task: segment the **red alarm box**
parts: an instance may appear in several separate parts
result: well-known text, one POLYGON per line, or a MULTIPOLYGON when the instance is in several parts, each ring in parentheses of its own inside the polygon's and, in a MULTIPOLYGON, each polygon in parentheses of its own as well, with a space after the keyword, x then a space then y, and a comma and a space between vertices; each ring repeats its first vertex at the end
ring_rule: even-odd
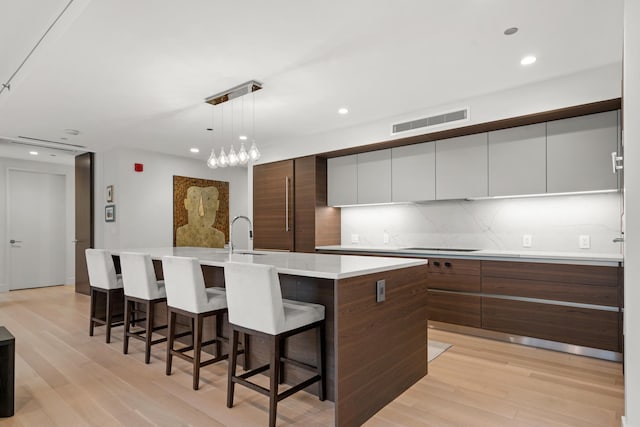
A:
POLYGON ((134 168, 135 172, 143 172, 143 164, 141 163, 134 163, 134 168))

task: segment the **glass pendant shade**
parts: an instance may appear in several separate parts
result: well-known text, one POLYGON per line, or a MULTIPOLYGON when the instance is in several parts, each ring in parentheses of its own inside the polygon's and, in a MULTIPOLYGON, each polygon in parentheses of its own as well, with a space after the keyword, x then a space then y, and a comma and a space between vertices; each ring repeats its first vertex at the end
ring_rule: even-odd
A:
POLYGON ((220 154, 218 158, 218 165, 223 168, 228 166, 229 162, 228 158, 224 150, 224 148, 222 148, 220 154))
POLYGON ((214 169, 218 167, 218 161, 215 155, 215 152, 212 148, 210 156, 207 161, 207 166, 212 169, 214 169))
POLYGON ((261 155, 254 141, 251 146, 248 153, 249 157, 252 161, 255 161, 259 159, 261 155))
POLYGON ((242 165, 246 165, 248 163, 249 157, 249 156, 244 145, 244 143, 242 143, 239 151, 238 154, 239 163, 242 165))
POLYGON ((230 166, 236 166, 239 162, 239 160, 238 155, 237 155, 233 146, 231 146, 228 156, 229 167, 230 166))

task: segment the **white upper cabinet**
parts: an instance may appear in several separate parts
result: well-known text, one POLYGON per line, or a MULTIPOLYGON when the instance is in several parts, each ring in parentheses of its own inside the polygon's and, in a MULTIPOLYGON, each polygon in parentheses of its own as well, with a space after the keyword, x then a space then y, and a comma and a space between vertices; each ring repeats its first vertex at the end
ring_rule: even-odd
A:
POLYGON ((547 192, 551 193, 613 189, 617 189, 617 175, 612 172, 611 159, 611 153, 617 151, 618 135, 618 122, 617 111, 607 112, 548 122, 547 127, 547 192))
POLYGON ((487 132, 483 133, 436 141, 436 199, 440 200, 451 199, 458 199, 470 197, 484 197, 488 195, 488 173, 487 132))
POLYGON ((361 204, 384 203, 391 202, 391 149, 385 149, 376 151, 358 154, 357 157, 357 203, 361 204))
POLYGON ((358 180, 357 163, 357 155, 350 155, 348 156, 329 158, 327 161, 327 194, 329 206, 350 205, 357 203, 357 184, 358 180))
POLYGON ((394 148, 391 149, 391 166, 392 202, 426 201, 435 199, 435 142, 431 142, 394 148))
POLYGON ((489 196, 499 196, 537 194, 542 194, 546 192, 546 123, 529 125, 489 132, 488 136, 489 174, 489 196))

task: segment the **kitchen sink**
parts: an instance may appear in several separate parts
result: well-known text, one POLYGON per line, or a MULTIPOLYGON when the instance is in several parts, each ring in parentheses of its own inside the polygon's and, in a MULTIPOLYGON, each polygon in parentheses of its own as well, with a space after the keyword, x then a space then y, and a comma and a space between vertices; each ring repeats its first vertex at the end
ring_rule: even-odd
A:
POLYGON ((413 247, 409 248, 405 248, 405 250, 411 250, 432 251, 441 251, 460 252, 472 252, 480 250, 478 249, 471 249, 449 248, 434 248, 416 247, 413 247))
POLYGON ((233 254, 248 255, 266 255, 265 253, 261 253, 249 250, 235 250, 234 249, 233 254))

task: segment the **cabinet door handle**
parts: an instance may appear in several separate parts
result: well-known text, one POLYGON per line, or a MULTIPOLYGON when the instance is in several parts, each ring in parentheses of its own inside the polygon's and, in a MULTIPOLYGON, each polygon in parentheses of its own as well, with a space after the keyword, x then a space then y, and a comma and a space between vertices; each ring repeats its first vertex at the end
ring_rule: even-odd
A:
POLYGON ((445 267, 449 267, 448 268, 452 266, 453 265, 449 262, 445 262, 445 267))
POLYGON ((285 231, 288 232, 289 230, 289 177, 285 175, 285 231))
POLYGON ((618 162, 622 161, 623 157, 617 155, 617 152, 612 152, 611 155, 612 167, 612 171, 615 175, 617 172, 617 170, 622 170, 623 166, 618 164, 618 162))

